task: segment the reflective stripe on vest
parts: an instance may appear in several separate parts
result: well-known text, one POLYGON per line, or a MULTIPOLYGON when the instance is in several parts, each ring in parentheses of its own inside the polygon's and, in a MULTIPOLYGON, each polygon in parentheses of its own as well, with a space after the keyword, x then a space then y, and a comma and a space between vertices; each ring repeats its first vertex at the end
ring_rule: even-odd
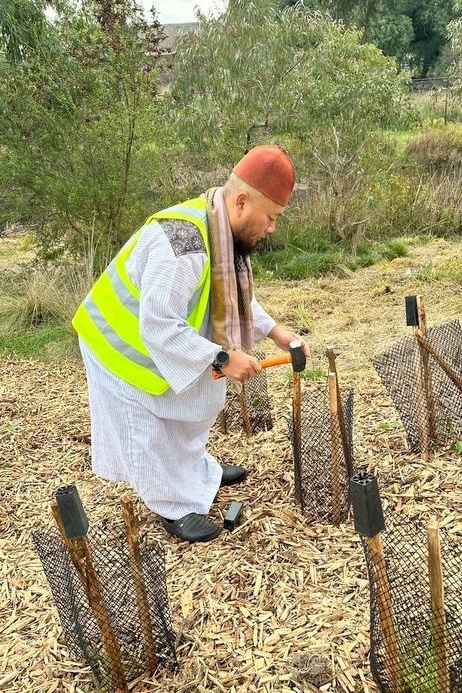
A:
POLYGON ((187 323, 199 332, 207 311, 210 288, 210 253, 206 222, 206 211, 205 198, 202 196, 150 216, 143 227, 132 236, 96 282, 74 316, 72 323, 78 334, 109 370, 125 381, 144 391, 154 394, 161 394, 169 388, 168 382, 162 378, 141 338, 139 324, 139 303, 140 293, 128 274, 126 264, 138 241, 142 232, 147 232, 152 225, 152 232, 159 232, 157 220, 168 219, 181 219, 192 223, 199 229, 206 249, 207 259, 198 283, 188 305, 187 323))

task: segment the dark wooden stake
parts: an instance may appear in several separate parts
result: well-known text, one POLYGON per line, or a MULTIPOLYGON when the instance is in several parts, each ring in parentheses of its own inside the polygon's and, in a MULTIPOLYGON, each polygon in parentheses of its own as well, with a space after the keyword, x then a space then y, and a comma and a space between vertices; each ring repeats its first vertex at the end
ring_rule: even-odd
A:
POLYGON ((57 503, 52 503, 52 511, 56 522, 70 555, 72 561, 87 597, 89 605, 97 621, 100 630, 114 685, 118 687, 115 693, 126 693, 128 690, 123 668, 120 648, 111 624, 109 615, 105 606, 98 575, 94 567, 88 542, 84 536, 71 539, 67 537, 57 503))
POLYGON ((301 465, 302 461, 301 442, 301 376, 300 372, 293 371, 293 433, 294 437, 293 442, 294 468, 294 482, 295 498, 303 510, 303 499, 301 479, 301 465))
POLYGON ((336 365, 336 358, 334 350, 332 347, 327 347, 325 353, 328 359, 329 367, 329 372, 335 373, 336 379, 337 402, 338 414, 338 419, 340 431, 343 450, 347 467, 348 477, 353 476, 353 463, 351 447, 347 431, 343 407, 340 390, 338 375, 336 365))
POLYGON ((368 548, 371 584, 374 584, 379 618, 385 653, 385 660, 389 689, 395 693, 405 693, 406 691, 393 617, 392 602, 385 559, 381 537, 381 533, 385 527, 381 502, 376 477, 366 470, 361 470, 350 479, 350 489, 353 509, 354 523, 356 531, 363 536, 368 548))
POLYGON ((373 537, 365 537, 368 547, 374 572, 374 581, 376 588, 376 593, 378 612, 381 628, 383 635, 383 640, 388 673, 390 678, 391 689, 397 693, 404 693, 405 689, 403 677, 401 669, 400 659, 392 613, 392 602, 390 594, 390 590, 383 549, 381 535, 378 534, 373 537))
POLYGON ((444 592, 440 543, 439 524, 437 518, 432 518, 429 522, 427 528, 428 562, 428 570, 431 595, 432 615, 432 625, 434 638, 438 693, 450 693, 449 661, 444 600, 444 592))
POLYGON ((330 424, 331 454, 332 492, 332 520, 334 524, 338 526, 340 524, 341 516, 340 470, 341 446, 339 423, 338 403, 337 380, 335 373, 329 372, 328 377, 330 424))
POLYGON ((417 419, 419 431, 419 440, 421 456, 424 461, 428 461, 430 442, 436 439, 436 423, 430 370, 429 365, 429 355, 419 340, 419 336, 426 338, 427 333, 425 309, 421 296, 407 296, 406 300, 407 324, 412 325, 417 342, 419 354, 419 360, 416 377, 416 391, 417 419))
POLYGON ((138 524, 133 509, 133 504, 130 498, 124 497, 121 501, 128 545, 131 559, 131 565, 136 599, 141 630, 144 646, 146 661, 149 673, 153 673, 157 666, 157 657, 149 606, 149 602, 146 591, 139 541, 138 524))
MULTIPOLYGON (((426 397, 426 402, 428 413, 428 418, 430 438, 432 441, 436 439, 436 419, 430 368, 429 365, 429 355, 427 350, 423 349, 419 340, 418 340, 421 358, 424 385, 426 397)), ((425 338, 427 337, 427 329, 425 308, 423 300, 421 296, 417 296, 417 307, 419 319, 418 333, 425 338)))

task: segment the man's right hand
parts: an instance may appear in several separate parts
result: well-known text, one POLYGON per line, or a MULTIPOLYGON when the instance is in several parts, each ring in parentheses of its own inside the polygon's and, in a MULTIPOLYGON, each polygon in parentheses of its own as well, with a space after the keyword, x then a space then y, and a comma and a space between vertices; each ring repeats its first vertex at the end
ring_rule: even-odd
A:
POLYGON ((262 367, 256 358, 242 351, 234 350, 229 352, 229 362, 221 368, 221 373, 228 378, 239 381, 247 380, 261 373, 262 367))

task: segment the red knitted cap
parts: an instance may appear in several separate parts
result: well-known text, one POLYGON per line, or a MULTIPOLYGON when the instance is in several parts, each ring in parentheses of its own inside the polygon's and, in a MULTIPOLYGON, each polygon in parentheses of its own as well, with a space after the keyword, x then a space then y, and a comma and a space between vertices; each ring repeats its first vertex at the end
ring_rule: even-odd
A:
POLYGON ((295 170, 292 160, 285 150, 276 145, 260 145, 251 149, 234 167, 233 172, 244 181, 261 192, 264 196, 285 207, 292 193, 295 183, 295 170))

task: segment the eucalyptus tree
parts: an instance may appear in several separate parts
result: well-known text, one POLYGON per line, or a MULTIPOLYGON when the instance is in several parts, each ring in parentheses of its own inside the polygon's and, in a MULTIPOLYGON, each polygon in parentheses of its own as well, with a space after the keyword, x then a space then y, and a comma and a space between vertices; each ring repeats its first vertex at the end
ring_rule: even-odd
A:
POLYGON ((150 188, 158 158, 156 144, 162 121, 159 111, 161 98, 157 95, 156 52, 163 33, 157 21, 148 22, 137 4, 131 0, 93 0, 82 3, 71 0, 60 0, 54 20, 44 19, 43 40, 34 47, 24 44, 19 60, 3 64, 0 73, 0 186, 4 195, 0 217, 1 221, 23 221, 34 225, 41 254, 48 258, 58 257, 65 251, 82 253, 87 250, 91 237, 101 250, 111 244, 119 245, 148 212, 144 195, 150 188))
POLYGON ((45 0, 3 0, 0 4, 0 44, 8 61, 14 64, 19 62, 28 50, 37 48, 40 41, 43 37, 46 24, 44 10, 46 4, 45 0))
POLYGON ((229 160, 241 154, 252 142, 252 136, 258 128, 283 136, 295 137, 304 142, 309 133, 331 131, 333 127, 344 135, 369 131, 371 127, 386 126, 398 120, 405 98, 400 77, 396 75, 396 64, 372 45, 362 45, 360 32, 347 28, 318 12, 308 13, 298 6, 279 10, 269 1, 250 2, 234 0, 226 12, 217 17, 198 15, 199 25, 196 32, 183 36, 177 46, 172 94, 174 108, 172 114, 182 135, 197 151, 214 153, 218 152, 229 160))
MULTIPOLYGON (((332 206, 341 180, 343 189, 357 187, 378 158, 371 150, 371 135, 377 128, 394 127, 406 111, 406 94, 394 60, 386 57, 374 45, 361 43, 361 33, 336 22, 319 12, 308 12, 299 6, 277 9, 272 2, 235 0, 226 12, 217 17, 199 16, 198 31, 184 37, 178 45, 174 67, 173 102, 172 116, 185 143, 185 151, 194 152, 200 157, 229 166, 250 146, 262 139, 286 143, 298 159, 298 171, 315 170, 328 181, 332 206)), ((337 211, 330 216, 333 235, 347 236, 337 211)))
MULTIPOLYGON (((362 31, 363 42, 371 41, 382 49, 386 55, 396 56, 399 66, 408 66, 421 77, 425 77, 437 62, 443 48, 448 41, 446 27, 449 22, 459 16, 455 0, 397 0, 304 0, 299 5, 310 11, 317 9, 328 13, 334 18, 342 21, 349 26, 355 26, 362 31)), ((282 0, 282 6, 297 4, 297 0, 282 0)))

